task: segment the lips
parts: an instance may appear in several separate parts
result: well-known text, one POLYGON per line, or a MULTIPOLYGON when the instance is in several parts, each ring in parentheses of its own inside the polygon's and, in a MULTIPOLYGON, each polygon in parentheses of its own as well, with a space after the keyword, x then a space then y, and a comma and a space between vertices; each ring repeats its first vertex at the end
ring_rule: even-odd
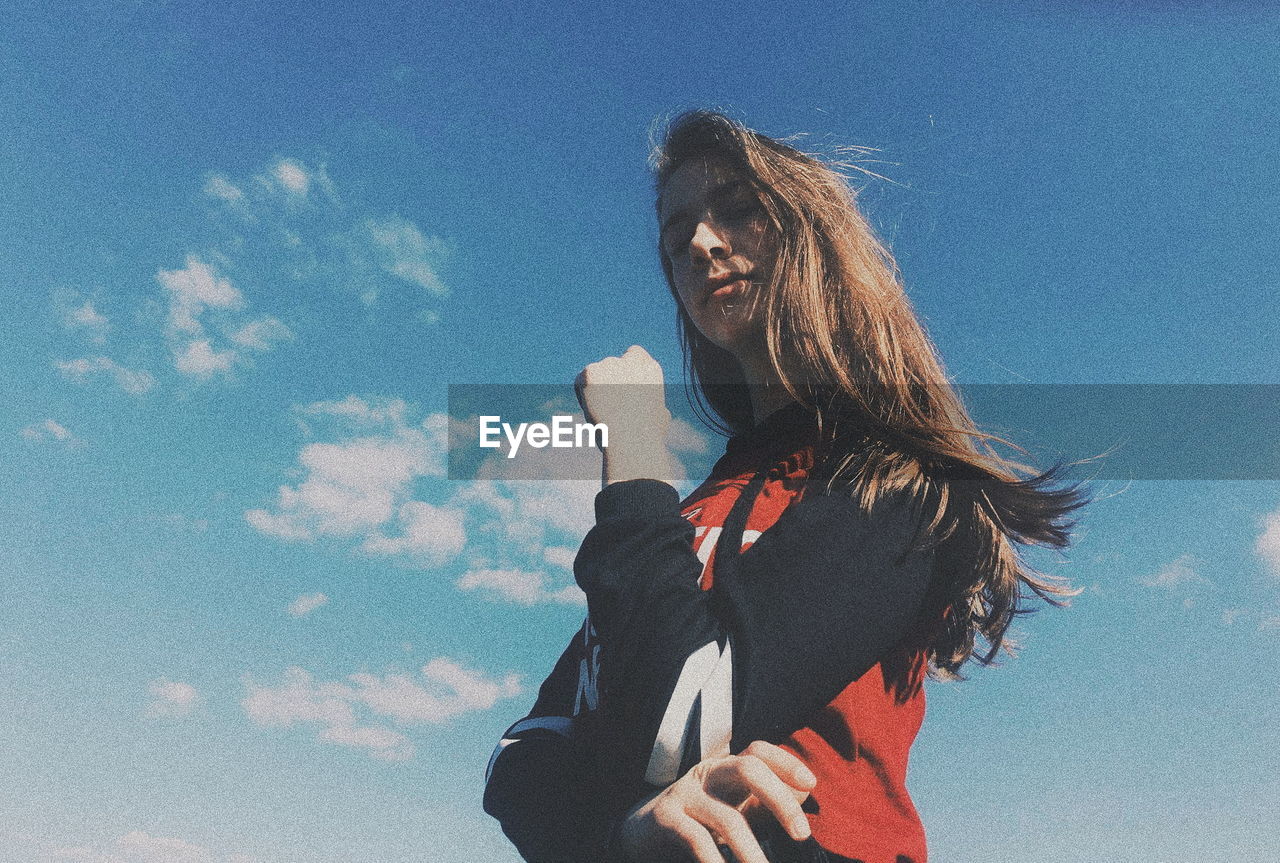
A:
POLYGON ((704 304, 716 299, 728 298, 748 288, 751 283, 750 274, 732 272, 723 275, 708 279, 706 283, 706 292, 703 300, 704 304))

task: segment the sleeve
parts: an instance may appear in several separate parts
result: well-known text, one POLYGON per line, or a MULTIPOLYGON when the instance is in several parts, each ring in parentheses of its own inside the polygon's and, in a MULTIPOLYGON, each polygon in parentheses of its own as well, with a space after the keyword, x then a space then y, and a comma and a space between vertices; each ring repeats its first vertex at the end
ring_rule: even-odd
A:
POLYGON ((642 479, 613 484, 596 496, 596 524, 586 537, 575 562, 575 574, 588 599, 589 612, 602 642, 601 745, 610 750, 621 776, 667 785, 704 754, 717 737, 706 726, 725 725, 730 751, 738 752, 756 738, 778 743, 863 674, 913 630, 933 573, 934 551, 913 547, 920 521, 919 507, 905 494, 885 497, 867 514, 849 497, 807 493, 740 555, 743 522, 763 478, 758 476, 731 511, 718 544, 715 590, 703 591, 697 582, 702 566, 692 549, 694 528, 681 514, 678 492, 665 482, 642 479))
POLYGON ((589 619, 562 655, 549 677, 543 682, 531 713, 510 727, 496 747, 486 772, 483 808, 500 822, 503 832, 529 863, 608 863, 617 859, 612 836, 619 819, 599 790, 598 772, 591 754, 592 712, 583 707, 594 707, 591 628, 589 619))

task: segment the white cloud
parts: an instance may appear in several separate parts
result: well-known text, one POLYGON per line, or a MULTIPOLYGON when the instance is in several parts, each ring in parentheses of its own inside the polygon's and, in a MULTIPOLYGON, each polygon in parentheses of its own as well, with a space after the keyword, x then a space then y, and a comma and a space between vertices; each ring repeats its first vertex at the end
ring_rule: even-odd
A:
POLYGON ((165 288, 168 301, 165 334, 176 370, 185 375, 206 381, 218 374, 229 374, 243 358, 240 350, 269 351, 278 343, 293 338, 293 333, 285 324, 270 315, 245 322, 242 316, 248 306, 244 296, 227 278, 221 276, 199 256, 190 255, 183 269, 158 271, 156 279, 165 288), (215 346, 214 339, 225 339, 228 344, 222 347, 215 346), (213 323, 221 336, 209 332, 208 323, 213 323))
POLYGON ((440 656, 425 665, 417 676, 391 672, 381 676, 367 673, 350 674, 344 682, 317 682, 311 673, 299 667, 289 667, 280 686, 267 688, 246 680, 247 693, 241 704, 249 718, 260 727, 318 726, 317 740, 367 750, 371 756, 388 761, 406 761, 415 755, 415 746, 406 735, 379 720, 387 720, 402 728, 426 723, 439 724, 464 713, 490 709, 501 699, 519 696, 523 690, 517 675, 509 674, 499 681, 440 656))
MULTIPOLYGON (((256 195, 245 193, 245 200, 251 197, 253 206, 260 210, 271 203, 291 207, 304 202, 316 204, 314 192, 319 189, 330 202, 337 202, 336 191, 323 164, 316 166, 309 166, 299 159, 292 157, 282 157, 276 159, 254 176, 250 192, 256 191, 256 195)), ((241 203, 241 199, 237 199, 235 203, 241 203)))
POLYGON ((68 329, 86 332, 94 343, 99 344, 105 343, 110 324, 107 318, 96 309, 92 299, 85 299, 83 303, 79 303, 62 311, 62 322, 68 329))
POLYGON ((158 271, 156 278, 169 293, 170 300, 168 324, 178 334, 201 335, 204 329, 199 319, 207 309, 240 309, 244 304, 243 295, 229 280, 218 276, 211 267, 196 256, 189 255, 184 269, 158 271))
POLYGON ((340 444, 317 443, 306 445, 298 457, 308 477, 298 486, 281 485, 275 513, 262 509, 249 511, 246 516, 250 523, 263 532, 283 538, 312 538, 324 535, 347 536, 372 532, 389 521, 397 510, 397 502, 407 496, 412 479, 426 472, 428 456, 420 433, 409 429, 402 436, 395 438, 359 438, 340 444))
POLYGON ((1263 531, 1257 538, 1254 548, 1256 554, 1261 557, 1264 562, 1275 576, 1280 577, 1280 510, 1266 516, 1263 521, 1263 531))
POLYGON ((464 513, 456 509, 434 506, 423 501, 409 500, 398 508, 399 536, 386 536, 379 532, 372 533, 362 544, 362 549, 369 553, 390 555, 407 554, 419 558, 428 565, 438 565, 460 554, 466 543, 464 513))
POLYGON ((302 617, 307 615, 316 609, 328 602, 328 597, 323 593, 319 593, 302 595, 298 597, 288 606, 287 610, 290 615, 296 617, 302 617))
POLYGON ((241 189, 226 178, 218 174, 214 174, 209 176, 204 187, 204 193, 209 196, 223 201, 230 204, 237 204, 244 200, 244 193, 241 189))
POLYGON ((151 682, 149 689, 154 700, 147 707, 146 714, 151 717, 168 717, 173 718, 189 716, 200 700, 200 695, 194 686, 184 682, 170 681, 164 677, 151 682))
POLYGON ((174 350, 174 363, 177 370, 186 375, 207 379, 220 372, 225 373, 230 371, 236 359, 235 351, 215 351, 208 339, 195 339, 174 350))
POLYGON ((439 273, 440 264, 453 253, 448 240, 426 234, 412 221, 401 216, 375 213, 343 203, 323 164, 314 164, 292 156, 275 158, 253 175, 238 182, 220 174, 210 174, 204 186, 207 197, 218 204, 212 211, 213 222, 226 234, 218 250, 257 283, 322 282, 356 293, 368 305, 373 305, 387 286, 403 282, 418 288, 419 298, 410 298, 406 318, 430 324, 440 320, 438 308, 424 307, 423 300, 435 301, 449 292, 439 273))
POLYGON ((543 572, 514 569, 477 569, 466 572, 456 584, 462 590, 482 590, 489 591, 518 604, 529 606, 545 602, 553 602, 577 605, 586 605, 585 595, 574 583, 551 591, 546 588, 547 575, 543 572))
POLYGON ((120 838, 116 844, 119 852, 142 863, 200 863, 204 863, 213 859, 213 853, 206 848, 175 838, 153 836, 141 831, 133 831, 120 838))
POLYGON ((543 553, 544 560, 550 565, 572 571, 573 564, 576 557, 576 549, 568 547, 549 546, 544 548, 543 553))
POLYGON ((346 537, 361 536, 369 542, 366 552, 387 554, 418 549, 446 552, 461 542, 451 531, 441 541, 420 533, 435 524, 453 530, 457 521, 427 505, 406 508, 414 481, 421 476, 443 474, 442 417, 430 416, 418 427, 406 423, 404 402, 384 400, 374 406, 353 396, 341 403, 321 402, 301 409, 302 415, 332 415, 365 433, 336 443, 311 443, 303 447, 298 458, 306 478, 296 486, 281 485, 274 511, 258 508, 245 513, 250 524, 264 533, 287 539, 310 539, 325 535, 346 537), (397 542, 387 537, 381 530, 398 519, 406 533, 397 542))
POLYGON ((277 184, 289 193, 300 196, 306 196, 311 184, 311 179, 305 168, 298 161, 291 159, 280 159, 275 165, 272 171, 272 175, 277 184))
POLYGON ((429 570, 462 563, 458 587, 524 605, 543 602, 581 604, 583 596, 572 580, 573 551, 594 523, 593 504, 599 481, 444 481, 450 418, 439 412, 414 425, 409 406, 401 399, 369 399, 351 395, 339 400, 317 402, 295 410, 304 433, 329 438, 301 446, 297 481, 279 486, 274 504, 245 512, 246 521, 263 533, 289 540, 312 540, 324 536, 346 538, 363 554, 392 557, 404 565, 429 570))
POLYGON ((242 854, 218 854, 205 847, 182 839, 155 835, 139 830, 134 830, 103 846, 91 847, 87 846, 65 847, 54 850, 48 859, 57 863, 253 863, 252 859, 242 854))
POLYGON ((492 680, 482 673, 469 669, 448 658, 438 657, 427 663, 421 670, 422 682, 406 675, 392 673, 381 677, 366 673, 352 674, 349 678, 356 686, 356 697, 377 715, 389 718, 402 725, 421 723, 442 723, 460 714, 492 708, 499 700, 519 696, 523 691, 518 675, 508 674, 501 681, 492 680))
POLYGON ((338 724, 328 726, 319 732, 318 739, 335 744, 368 749, 371 756, 383 760, 393 762, 409 760, 414 756, 416 749, 406 735, 383 726, 359 726, 338 724))
POLYGON ((292 331, 275 317, 267 316, 248 323, 230 335, 231 340, 239 346, 260 351, 270 350, 277 343, 294 338, 292 331))
POLYGON ((22 429, 21 435, 29 440, 50 441, 56 441, 72 445, 78 441, 73 434, 61 424, 51 418, 47 418, 41 422, 32 423, 22 429))
POLYGON ((78 381, 83 381, 87 378, 101 373, 110 376, 118 387, 127 393, 137 395, 147 392, 155 386, 155 379, 151 374, 143 370, 129 369, 104 356, 54 362, 54 366, 68 378, 78 381))
POLYGON ((1155 574, 1140 579, 1140 583, 1145 586, 1173 591, 1190 585, 1209 584, 1209 580, 1200 574, 1196 568, 1197 562, 1193 555, 1180 556, 1155 574))
POLYGON ((361 428, 391 426, 396 428, 404 425, 408 406, 403 399, 380 399, 376 404, 354 395, 350 395, 341 401, 325 401, 317 402, 299 409, 300 413, 308 415, 327 415, 341 418, 357 425, 361 428))
POLYGON ((370 218, 364 222, 378 265, 385 271, 412 284, 416 284, 434 296, 442 296, 448 292, 438 275, 436 267, 449 253, 447 242, 438 237, 425 237, 413 222, 398 216, 392 216, 381 220, 370 218))

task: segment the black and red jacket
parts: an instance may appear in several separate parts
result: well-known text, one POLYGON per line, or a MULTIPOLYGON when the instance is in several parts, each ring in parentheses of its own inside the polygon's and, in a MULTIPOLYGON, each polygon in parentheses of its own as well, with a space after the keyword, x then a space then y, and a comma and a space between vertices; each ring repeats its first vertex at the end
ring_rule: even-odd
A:
POLYGON ((740 751, 757 738, 788 747, 819 779, 806 806, 814 835, 807 843, 794 843, 781 834, 769 841, 811 848, 770 850, 775 859, 844 859, 875 863, 925 863, 924 830, 905 787, 908 753, 924 716, 922 615, 937 562, 935 553, 915 544, 923 515, 906 495, 885 496, 866 514, 847 492, 826 494, 819 475, 826 464, 813 413, 795 402, 729 442, 707 480, 683 502, 672 485, 644 478, 610 485, 595 498, 596 523, 581 546, 573 569, 588 599, 588 616, 543 684, 531 713, 508 729, 489 764, 483 805, 531 863, 611 860, 610 835, 624 811, 710 754, 740 751))

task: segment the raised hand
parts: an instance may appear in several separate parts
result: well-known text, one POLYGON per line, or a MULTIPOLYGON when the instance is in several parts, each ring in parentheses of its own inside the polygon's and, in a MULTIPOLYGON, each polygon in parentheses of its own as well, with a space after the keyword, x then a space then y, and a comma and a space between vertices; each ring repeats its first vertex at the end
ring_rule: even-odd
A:
POLYGON ((768 863, 750 824, 763 816, 775 818, 797 842, 810 836, 810 827, 801 806, 816 784, 816 778, 794 754, 772 744, 756 740, 739 755, 709 756, 674 783, 631 809, 619 831, 619 845, 628 860, 643 861, 683 854, 701 863, 724 863, 717 845, 726 845, 740 863, 768 863))
POLYGON ((609 445, 604 451, 604 485, 636 478, 668 479, 672 476, 665 440, 671 421, 671 415, 665 404, 662 367, 641 346, 632 346, 620 356, 604 358, 585 367, 575 380, 575 392, 588 422, 605 424, 608 428, 609 445))

